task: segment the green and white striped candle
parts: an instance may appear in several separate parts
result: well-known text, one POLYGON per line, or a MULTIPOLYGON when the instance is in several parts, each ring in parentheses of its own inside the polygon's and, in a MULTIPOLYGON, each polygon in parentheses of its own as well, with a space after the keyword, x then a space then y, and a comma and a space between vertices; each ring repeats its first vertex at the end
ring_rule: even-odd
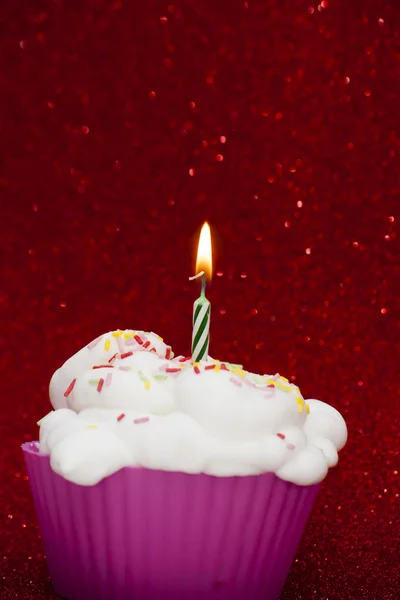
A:
POLYGON ((192 362, 195 363, 201 360, 207 360, 208 356, 210 329, 210 316, 211 306, 205 295, 206 283, 206 275, 211 280, 212 270, 212 257, 211 234, 210 227, 206 221, 201 230, 199 241, 196 264, 196 275, 189 279, 196 279, 201 277, 202 281, 201 292, 200 297, 194 302, 193 319, 192 348, 192 362))
POLYGON ((202 281, 202 285, 200 297, 194 302, 193 319, 192 348, 192 362, 194 363, 203 360, 207 360, 209 347, 210 325, 210 313, 211 307, 210 303, 205 296, 206 280, 204 272, 201 272, 202 281))

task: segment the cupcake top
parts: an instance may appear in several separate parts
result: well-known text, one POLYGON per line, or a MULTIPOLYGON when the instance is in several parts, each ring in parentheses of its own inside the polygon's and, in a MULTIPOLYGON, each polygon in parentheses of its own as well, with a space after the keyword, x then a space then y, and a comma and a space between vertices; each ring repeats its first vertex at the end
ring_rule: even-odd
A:
POLYGON ((40 421, 40 452, 50 455, 51 467, 66 479, 81 485, 92 485, 126 466, 132 466, 191 473, 205 473, 216 476, 241 476, 272 472, 282 479, 301 485, 312 485, 324 479, 329 467, 336 465, 339 451, 347 441, 347 426, 339 412, 327 404, 317 400, 304 400, 298 387, 279 375, 259 375, 245 371, 241 366, 211 359, 200 363, 192 363, 190 358, 174 357, 171 349, 157 334, 128 330, 117 330, 98 337, 68 360, 53 375, 50 385, 50 397, 54 410, 40 421))

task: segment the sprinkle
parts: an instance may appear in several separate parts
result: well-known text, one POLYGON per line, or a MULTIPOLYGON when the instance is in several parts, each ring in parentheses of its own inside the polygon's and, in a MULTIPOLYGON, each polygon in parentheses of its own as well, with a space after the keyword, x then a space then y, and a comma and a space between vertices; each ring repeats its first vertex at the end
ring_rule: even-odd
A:
POLYGON ((131 337, 127 339, 125 337, 125 344, 127 345, 131 345, 135 344, 135 340, 134 337, 131 337))
POLYGON ((216 373, 220 372, 221 368, 221 365, 220 364, 216 364, 215 367, 215 372, 218 372, 216 373))
POLYGON ((162 337, 157 334, 156 334, 159 340, 161 340, 163 342, 164 341, 162 337))
POLYGON ((133 335, 132 332, 128 332, 123 334, 125 335, 123 336, 125 341, 131 340, 133 339, 133 335))
POLYGON ((71 393, 74 387, 76 382, 76 378, 74 378, 64 393, 64 397, 68 397, 71 393))
POLYGON ((143 418, 138 418, 134 419, 133 423, 135 424, 139 424, 147 422, 150 420, 149 417, 141 417, 143 418))
POLYGON ((149 390, 151 386, 150 382, 151 381, 147 380, 144 382, 144 386, 146 390, 149 390))
POLYGON ((146 341, 143 345, 143 348, 148 348, 150 345, 150 341, 146 341))
POLYGON ((109 350, 111 345, 111 341, 108 339, 106 339, 104 346, 104 350, 107 351, 109 350))
POLYGON ((168 379, 168 376, 166 375, 154 375, 153 378, 158 381, 163 381, 168 379))
POLYGON ((277 433, 276 435, 278 435, 276 436, 283 440, 285 439, 285 435, 281 433, 277 433))
POLYGON ((123 341, 121 337, 117 337, 117 343, 120 354, 124 352, 124 346, 123 341))
POLYGON ((280 377, 279 373, 276 373, 271 379, 275 381, 276 380, 280 377))
POLYGON ((99 427, 96 425, 88 425, 87 428, 90 429, 96 429, 99 427))
POLYGON ((267 388, 270 388, 275 389, 275 385, 271 383, 267 385, 267 388))
POLYGON ((181 368, 166 368, 165 371, 167 373, 173 373, 180 372, 181 370, 181 368))
POLYGON ((103 338, 103 335, 98 337, 88 344, 87 348, 90 349, 94 348, 103 338))
POLYGON ((223 362, 220 366, 220 369, 226 371, 228 371, 229 370, 225 364, 223 362))
POLYGON ((190 357, 183 357, 179 359, 179 362, 186 362, 190 360, 190 357))
POLYGON ((232 372, 234 374, 239 376, 240 377, 244 378, 246 375, 244 371, 240 368, 239 367, 235 367, 232 372))
POLYGON ((287 447, 290 451, 291 450, 295 449, 295 445, 291 443, 287 443, 287 447))
POLYGON ((131 367, 125 366, 120 366, 119 369, 121 371, 130 371, 132 370, 131 367))
POLYGON ((172 348, 169 345, 166 350, 166 359, 170 359, 171 355, 172 348))
POLYGON ((154 347, 150 349, 150 352, 157 352, 156 347, 155 349, 154 347))
POLYGON ((138 344, 142 345, 143 344, 143 340, 137 335, 134 335, 134 338, 138 344))
POLYGON ((112 336, 117 338, 122 335, 123 332, 121 330, 117 330, 117 331, 112 332, 112 336))
POLYGON ((90 379, 89 382, 89 384, 94 385, 98 385, 99 383, 99 379, 90 379))
POLYGON ((199 367, 200 366, 200 362, 194 362, 193 365, 195 367, 199 367))
POLYGON ((200 374, 200 369, 196 366, 194 366, 194 371, 196 374, 200 374))
POLYGON ((115 368, 111 365, 97 365, 92 367, 93 371, 94 369, 105 368, 115 368))
POLYGON ((97 393, 98 392, 100 393, 103 387, 104 383, 104 379, 102 378, 101 377, 98 383, 97 389, 97 393))
POLYGON ((306 410, 306 414, 310 414, 310 408, 308 404, 307 403, 305 404, 306 410))
POLYGON ((231 377, 230 380, 232 383, 239 387, 242 387, 242 383, 233 377, 231 377))
POLYGON ((117 418, 117 420, 118 422, 122 420, 124 418, 125 418, 126 415, 123 413, 121 413, 117 418))
POLYGON ((121 354, 120 358, 123 359, 127 358, 128 357, 133 355, 133 353, 134 352, 131 351, 121 354))
POLYGON ((216 369, 216 365, 214 363, 213 365, 209 365, 205 367, 205 370, 212 370, 216 369))
POLYGON ((105 384, 106 387, 110 386, 112 379, 112 374, 113 373, 109 372, 106 377, 105 384))
POLYGON ((288 383, 289 381, 288 379, 282 376, 279 376, 280 380, 282 380, 288 383))
POLYGON ((110 363, 114 361, 118 355, 118 353, 115 353, 109 360, 108 362, 110 363))

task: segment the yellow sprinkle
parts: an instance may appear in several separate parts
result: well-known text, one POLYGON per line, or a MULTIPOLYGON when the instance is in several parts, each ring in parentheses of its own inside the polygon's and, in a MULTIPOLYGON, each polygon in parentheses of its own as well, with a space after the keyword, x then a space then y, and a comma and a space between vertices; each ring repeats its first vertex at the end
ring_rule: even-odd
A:
POLYGON ((132 339, 134 334, 134 332, 127 332, 129 333, 124 333, 124 339, 127 340, 132 339))
POLYGON ((236 368, 232 370, 232 373, 239 376, 240 377, 244 378, 246 376, 245 372, 241 369, 237 367, 236 368))
POLYGON ((200 366, 200 362, 194 362, 193 365, 195 367, 199 367, 200 366))
POLYGON ((298 411, 299 413, 303 412, 303 408, 305 407, 305 403, 303 399, 300 397, 296 397, 296 402, 297 402, 299 406, 298 407, 298 411))
POLYGON ((87 428, 93 429, 97 429, 99 427, 96 425, 88 425, 87 428))
POLYGON ((310 408, 308 404, 307 403, 305 404, 306 410, 306 414, 310 414, 310 408))
POLYGON ((268 383, 271 384, 272 384, 279 389, 286 391, 292 391, 292 388, 289 386, 284 384, 279 381, 269 380, 268 383))
POLYGON ((111 345, 111 341, 108 339, 106 339, 104 346, 104 350, 107 351, 109 350, 111 345))
POLYGON ((114 337, 118 337, 122 335, 123 332, 120 330, 112 332, 112 336, 114 337))
POLYGON ((286 378, 282 376, 281 377, 280 375, 279 380, 282 380, 286 382, 290 381, 286 378))
POLYGON ((214 371, 217 372, 221 371, 220 370, 220 364, 216 364, 214 371))
POLYGON ((299 405, 298 408, 298 413, 302 413, 303 411, 303 407, 299 405))
POLYGON ((157 334, 158 339, 162 341, 163 342, 164 341, 162 337, 158 335, 157 334))
POLYGON ((150 381, 146 380, 144 386, 145 384, 145 389, 148 390, 150 389, 151 385, 150 386, 150 381))

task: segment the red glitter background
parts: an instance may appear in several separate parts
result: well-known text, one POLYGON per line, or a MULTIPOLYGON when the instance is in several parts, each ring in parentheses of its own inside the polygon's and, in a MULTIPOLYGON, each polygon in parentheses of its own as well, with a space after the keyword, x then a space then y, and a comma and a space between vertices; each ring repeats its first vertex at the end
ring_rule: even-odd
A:
POLYGON ((53 598, 19 444, 37 437, 36 421, 49 410, 47 387, 51 374, 65 359, 98 334, 116 327, 158 331, 180 353, 190 350, 192 304, 199 290, 188 278, 192 274, 196 235, 205 218, 214 228, 216 274, 208 294, 212 304, 211 354, 262 372, 280 372, 300 384, 305 395, 331 402, 346 416, 350 441, 323 487, 281 599, 396 600, 400 597, 399 422, 399 241, 398 234, 400 126, 398 107, 400 92, 400 3, 394 0, 262 0, 220 2, 191 0, 131 2, 124 0, 3 0, 1 10, 0 98, 1 148, 1 260, 2 376, 4 499, 4 586, 1 598, 53 598))

